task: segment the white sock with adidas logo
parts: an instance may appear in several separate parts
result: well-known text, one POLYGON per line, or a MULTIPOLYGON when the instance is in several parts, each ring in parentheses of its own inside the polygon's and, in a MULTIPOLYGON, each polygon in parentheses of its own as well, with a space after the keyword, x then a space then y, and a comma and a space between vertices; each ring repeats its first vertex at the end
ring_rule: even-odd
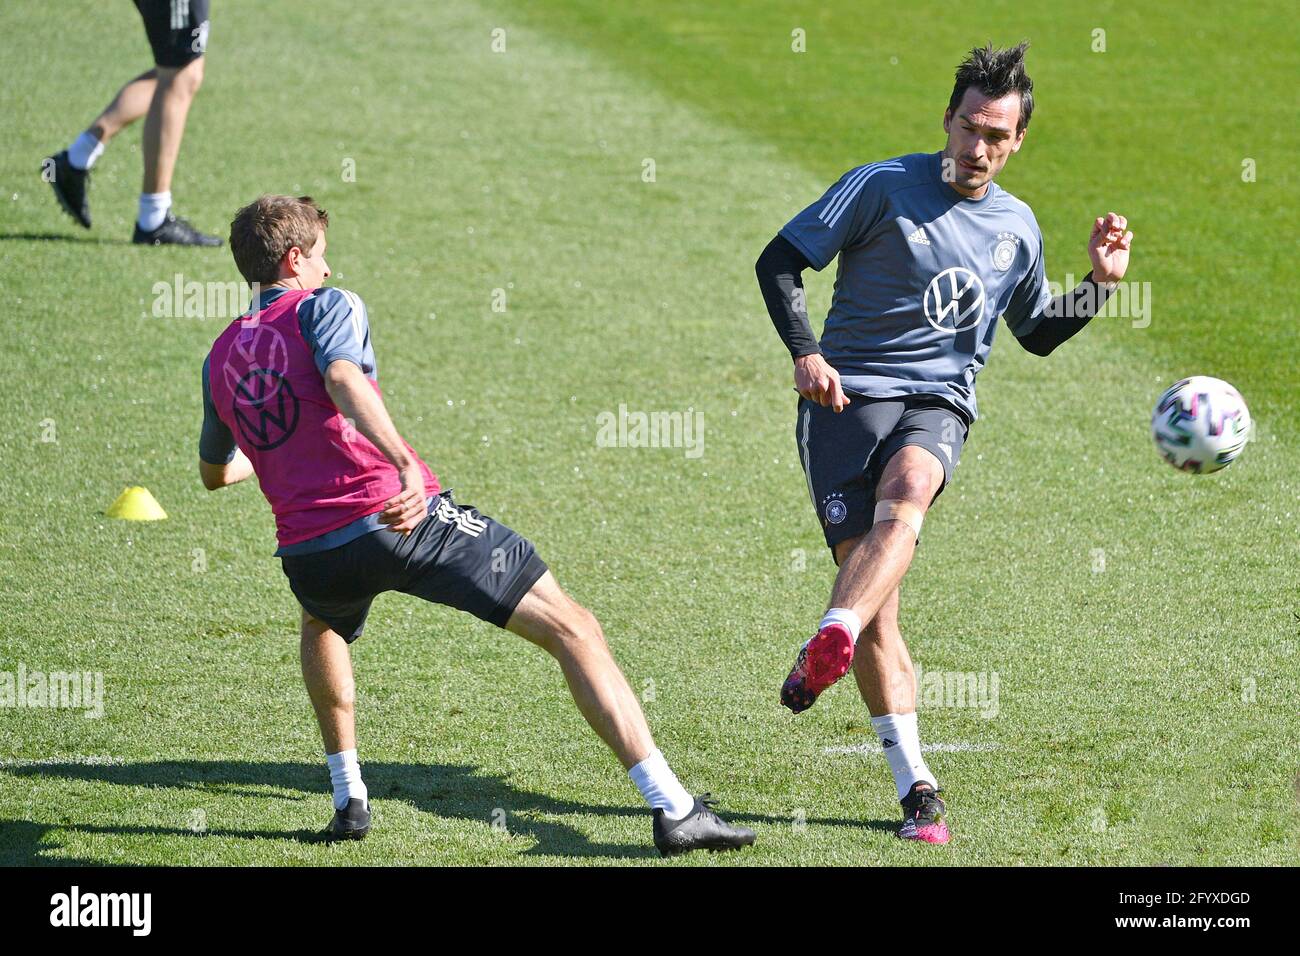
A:
POLYGON ((917 715, 915 711, 905 714, 888 714, 872 718, 871 723, 879 738, 884 752, 894 777, 900 801, 906 796, 915 782, 924 780, 937 790, 937 781, 924 761, 920 746, 917 715))

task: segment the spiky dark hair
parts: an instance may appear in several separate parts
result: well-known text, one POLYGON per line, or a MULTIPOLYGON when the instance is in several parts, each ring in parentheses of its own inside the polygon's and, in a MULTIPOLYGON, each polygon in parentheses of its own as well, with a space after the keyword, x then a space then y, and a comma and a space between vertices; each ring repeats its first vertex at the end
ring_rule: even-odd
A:
POLYGON ((988 97, 999 98, 1014 92, 1019 94, 1021 107, 1016 132, 1022 132, 1028 125, 1033 109, 1032 80, 1025 71, 1024 56, 1029 44, 1025 41, 1013 47, 1002 49, 995 49, 991 43, 981 48, 974 48, 956 70, 955 82, 948 109, 955 114, 967 88, 974 87, 988 97))

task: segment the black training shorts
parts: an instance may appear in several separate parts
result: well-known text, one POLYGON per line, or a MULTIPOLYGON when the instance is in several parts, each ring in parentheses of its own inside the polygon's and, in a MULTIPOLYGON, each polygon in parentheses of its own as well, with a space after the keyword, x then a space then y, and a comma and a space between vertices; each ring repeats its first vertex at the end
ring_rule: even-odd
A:
POLYGON ((143 20, 156 65, 171 68, 180 68, 205 54, 209 31, 209 0, 133 0, 143 20))
POLYGON ((873 523, 877 486, 888 462, 903 446, 916 445, 931 451, 944 467, 944 481, 935 498, 951 480, 969 429, 965 421, 950 405, 932 396, 910 396, 894 399, 877 399, 850 394, 850 404, 840 412, 803 398, 799 399, 796 438, 812 502, 832 552, 840 542, 866 533, 873 523))
POLYGON ((341 546, 325 551, 281 557, 282 566, 295 596, 306 611, 328 625, 350 643, 361 635, 373 598, 384 591, 398 591, 468 612, 503 628, 521 600, 548 569, 528 539, 468 506, 457 505, 447 490, 434 498, 428 516, 407 536, 383 528, 363 535, 341 546))

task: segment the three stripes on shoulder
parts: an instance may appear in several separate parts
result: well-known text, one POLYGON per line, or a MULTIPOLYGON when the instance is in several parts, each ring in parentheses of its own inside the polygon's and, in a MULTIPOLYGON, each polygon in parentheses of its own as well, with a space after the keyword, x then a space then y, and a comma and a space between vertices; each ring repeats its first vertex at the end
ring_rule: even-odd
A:
POLYGON ((905 172, 905 168, 900 162, 892 160, 865 165, 848 174, 839 189, 832 195, 819 215, 819 219, 825 223, 828 228, 833 228, 840 217, 861 191, 866 182, 879 173, 884 172, 905 172))

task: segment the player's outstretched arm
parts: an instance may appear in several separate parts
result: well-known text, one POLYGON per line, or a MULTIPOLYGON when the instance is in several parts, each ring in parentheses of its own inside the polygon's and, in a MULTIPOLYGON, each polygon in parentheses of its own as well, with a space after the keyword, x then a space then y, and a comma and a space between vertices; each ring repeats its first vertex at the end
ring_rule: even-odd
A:
POLYGON ((1037 355, 1047 356, 1058 346, 1079 332, 1102 308, 1116 284, 1126 273, 1133 233, 1128 231, 1126 218, 1112 212, 1105 217, 1097 217, 1092 228, 1087 249, 1093 268, 1075 289, 1052 298, 1043 309, 1042 315, 1029 333, 1016 336, 1019 343, 1027 350, 1037 355))
POLYGON ((422 522, 427 513, 427 497, 422 470, 393 424, 382 399, 358 365, 346 359, 336 359, 329 364, 323 376, 326 389, 338 410, 354 423, 356 430, 370 441, 398 469, 401 479, 401 492, 386 502, 380 520, 395 532, 408 533, 422 522))

